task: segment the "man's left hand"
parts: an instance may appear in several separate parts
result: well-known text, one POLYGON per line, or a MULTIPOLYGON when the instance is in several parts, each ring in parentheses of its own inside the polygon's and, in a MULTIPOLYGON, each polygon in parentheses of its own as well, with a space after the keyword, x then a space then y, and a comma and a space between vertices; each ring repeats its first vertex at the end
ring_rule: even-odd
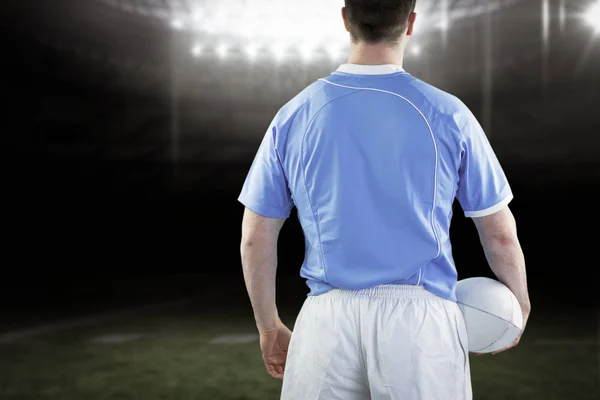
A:
POLYGON ((260 330, 260 347, 263 355, 263 359, 267 368, 268 373, 273 377, 277 379, 283 379, 288 349, 290 343, 292 332, 283 323, 279 322, 276 327, 268 330, 260 330))

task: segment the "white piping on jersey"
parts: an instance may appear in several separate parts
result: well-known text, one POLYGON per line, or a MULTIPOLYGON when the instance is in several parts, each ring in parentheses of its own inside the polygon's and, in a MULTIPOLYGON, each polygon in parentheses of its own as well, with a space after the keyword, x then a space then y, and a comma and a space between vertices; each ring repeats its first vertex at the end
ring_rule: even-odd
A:
POLYGON ((433 205, 430 217, 431 224, 437 245, 437 253, 434 259, 440 256, 441 250, 441 244, 435 226, 435 212, 437 197, 437 182, 438 160, 438 150, 437 145, 433 131, 429 122, 422 111, 408 99, 396 93, 389 91, 373 88, 357 87, 353 87, 334 83, 322 78, 318 79, 331 85, 343 88, 355 90, 364 90, 384 93, 396 96, 404 100, 408 103, 422 116, 428 127, 433 143, 435 155, 434 184, 433 205))

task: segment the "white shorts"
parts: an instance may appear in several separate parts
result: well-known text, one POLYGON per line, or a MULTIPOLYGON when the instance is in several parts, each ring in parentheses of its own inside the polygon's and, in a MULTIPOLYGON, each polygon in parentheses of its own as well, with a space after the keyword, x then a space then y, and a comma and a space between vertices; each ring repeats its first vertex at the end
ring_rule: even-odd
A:
POLYGON ((281 400, 292 400, 472 400, 472 394, 466 329, 462 314, 456 303, 439 297, 418 286, 387 285, 361 291, 334 290, 319 296, 308 297, 303 306, 294 327, 285 369, 281 400))

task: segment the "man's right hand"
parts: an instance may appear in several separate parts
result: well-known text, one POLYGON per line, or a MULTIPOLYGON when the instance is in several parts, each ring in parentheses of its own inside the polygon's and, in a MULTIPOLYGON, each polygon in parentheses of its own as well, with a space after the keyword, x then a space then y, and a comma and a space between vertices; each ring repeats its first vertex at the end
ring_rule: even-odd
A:
POLYGON ((495 355, 502 352, 503 352, 512 348, 518 345, 523 334, 529 317, 530 311, 530 306, 523 309, 523 307, 522 306, 523 318, 523 323, 521 333, 511 344, 499 350, 492 353, 490 354, 495 355))
POLYGON ((479 356, 487 355, 491 354, 492 356, 510 349, 518 345, 523 334, 529 317, 531 308, 530 306, 525 306, 527 307, 520 307, 522 308, 523 318, 523 323, 520 335, 510 344, 507 346, 501 349, 491 353, 474 353, 479 356))

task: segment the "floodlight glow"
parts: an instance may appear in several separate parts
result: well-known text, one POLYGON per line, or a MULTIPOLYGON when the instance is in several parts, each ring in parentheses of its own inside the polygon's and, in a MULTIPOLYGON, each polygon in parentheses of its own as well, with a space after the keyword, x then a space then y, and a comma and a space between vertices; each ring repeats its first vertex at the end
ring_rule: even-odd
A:
MULTIPOLYGON (((198 0, 177 0, 177 7, 169 0, 138 1, 130 0, 101 0, 111 6, 129 12, 139 13, 146 16, 153 15, 162 19, 174 29, 183 29, 222 37, 230 43, 238 45, 249 42, 272 43, 280 40, 291 45, 296 45, 306 39, 320 43, 338 46, 348 45, 349 35, 343 28, 340 10, 344 5, 343 0, 304 0, 300 2, 290 2, 271 0, 244 0, 214 1, 208 7, 198 0)), ((431 31, 440 29, 445 30, 450 28, 449 23, 491 12, 525 0, 461 0, 454 2, 447 0, 431 0, 418 2, 416 11, 420 15, 419 32, 431 31)))
POLYGON ((201 45, 197 45, 193 47, 191 51, 193 56, 197 57, 201 55, 203 49, 201 45))
MULTIPOLYGON (((349 39, 348 35, 343 28, 339 11, 343 4, 340 0, 323 2, 322 0, 307 0, 296 3, 290 11, 290 6, 269 0, 248 0, 240 7, 233 7, 225 2, 215 2, 205 16, 206 21, 210 20, 215 33, 232 38, 237 38, 245 41, 250 40, 262 43, 282 42, 291 45, 305 40, 320 42, 327 38, 329 44, 339 45, 346 43, 349 39), (319 29, 306 28, 314 26, 319 29)), ((208 27, 202 23, 194 26, 199 31, 206 32, 208 27)))
POLYGON ((311 59, 314 55, 316 50, 315 46, 309 44, 305 44, 301 46, 300 45, 299 52, 300 54, 303 59, 307 61, 311 59))
POLYGON ((198 22, 202 20, 204 17, 204 11, 200 9, 197 9, 193 16, 194 21, 198 22))
POLYGON ((600 1, 598 1, 589 8, 584 17, 587 23, 594 29, 597 34, 600 34, 600 1))
POLYGON ((217 54, 222 58, 226 57, 228 53, 229 49, 227 45, 226 44, 222 44, 217 47, 217 54))
POLYGON ((411 54, 416 55, 414 56, 419 56, 421 53, 421 47, 417 45, 413 45, 411 49, 411 54))
POLYGON ((333 46, 329 48, 328 47, 327 52, 329 56, 333 61, 337 61, 337 60, 342 58, 343 56, 343 49, 339 47, 333 46))
POLYGON ((252 44, 247 46, 245 51, 247 55, 250 59, 252 59, 256 58, 257 55, 259 50, 259 46, 255 45, 252 44))
POLYGON ((287 50, 287 46, 286 45, 282 43, 278 43, 271 48, 271 51, 276 60, 282 60, 286 55, 287 50))
POLYGON ((215 33, 216 30, 215 27, 211 24, 208 23, 203 26, 203 31, 210 34, 215 33))

